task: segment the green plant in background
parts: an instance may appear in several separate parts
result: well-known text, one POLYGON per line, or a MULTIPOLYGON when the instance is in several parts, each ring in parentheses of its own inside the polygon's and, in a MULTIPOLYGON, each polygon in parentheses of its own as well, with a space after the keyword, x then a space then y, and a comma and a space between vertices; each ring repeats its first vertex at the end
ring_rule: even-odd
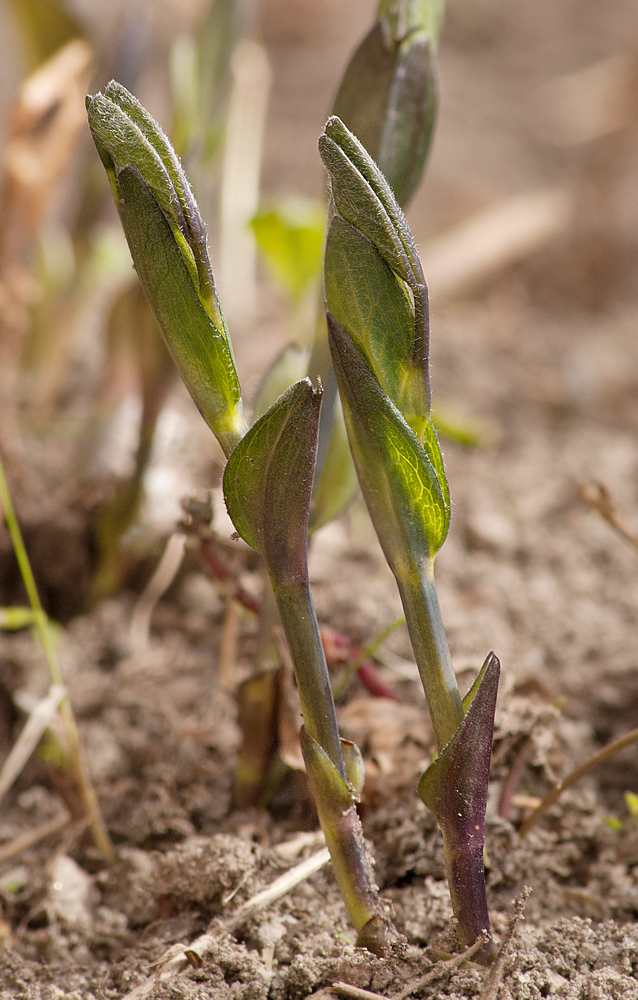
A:
MULTIPOLYGON (((490 653, 470 693, 461 700, 444 631, 433 576, 434 559, 448 532, 450 507, 448 488, 437 438, 431 422, 428 365, 429 328, 427 290, 418 255, 404 217, 385 178, 367 152, 338 118, 330 119, 320 140, 320 154, 330 177, 331 203, 325 258, 325 279, 330 345, 351 448, 361 489, 383 550, 398 584, 413 649, 432 719, 437 755, 420 782, 419 793, 435 814, 443 832, 447 873, 461 942, 468 946, 489 930, 482 857, 493 722, 499 671, 498 659, 490 653)), ((480 953, 487 962, 492 952, 488 942, 480 953)))

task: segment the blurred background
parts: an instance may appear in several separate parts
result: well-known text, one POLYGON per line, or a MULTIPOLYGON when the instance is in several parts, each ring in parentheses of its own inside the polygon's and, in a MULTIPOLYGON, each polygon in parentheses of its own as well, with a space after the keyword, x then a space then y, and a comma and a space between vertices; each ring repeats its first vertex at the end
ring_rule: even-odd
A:
MULTIPOLYGON (((191 488, 215 482, 220 455, 188 398, 142 331, 146 323, 107 182, 86 129, 83 99, 115 77, 132 90, 164 126, 183 158, 207 222, 213 267, 232 333, 245 395, 251 401, 264 367, 290 338, 308 341, 319 263, 299 293, 282 274, 272 247, 256 248, 254 218, 270 211, 304 230, 319 262, 325 182, 315 145, 350 54, 373 20, 377 4, 369 0, 155 0, 101 4, 91 0, 6 0, 0 9, 0 133, 2 148, 0 203, 0 445, 10 464, 36 564, 39 550, 51 613, 65 619, 85 606, 97 563, 107 568, 95 593, 114 591, 123 569, 110 567, 108 554, 123 535, 147 526, 166 532, 179 515, 178 499, 191 488)), ((455 569, 461 551, 500 553, 511 562, 526 530, 536 554, 556 531, 551 519, 557 511, 571 511, 579 482, 601 477, 630 516, 638 504, 637 412, 638 8, 633 0, 449 0, 440 47, 440 107, 431 160, 408 214, 430 287, 433 322, 433 384, 435 405, 468 441, 491 447, 470 457, 455 444, 445 446, 456 505, 451 540, 440 558, 442 579, 465 592, 465 610, 489 600, 455 569)), ((538 632, 557 601, 541 582, 538 632)), ((504 645, 517 651, 524 641, 510 619, 504 645)))

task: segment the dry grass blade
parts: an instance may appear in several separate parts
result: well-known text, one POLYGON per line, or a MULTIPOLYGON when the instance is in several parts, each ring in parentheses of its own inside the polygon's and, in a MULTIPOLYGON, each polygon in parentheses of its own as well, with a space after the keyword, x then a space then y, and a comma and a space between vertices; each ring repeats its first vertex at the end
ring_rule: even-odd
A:
POLYGON ((550 791, 522 825, 519 831, 519 837, 523 837, 536 825, 539 820, 557 800, 564 790, 570 787, 601 763, 618 752, 638 742, 638 728, 615 740, 599 751, 567 775, 555 788, 550 791))
POLYGON ((328 848, 322 848, 320 851, 300 863, 278 878, 267 888, 254 896, 241 906, 237 913, 225 922, 225 926, 230 930, 239 926, 254 913, 263 908, 290 892, 296 885, 321 869, 329 860, 328 848))
POLYGON ((27 850, 48 837, 65 829, 71 821, 69 813, 62 813, 50 820, 22 834, 0 848, 0 865, 27 850))
POLYGON ((186 541, 186 535, 180 532, 174 532, 169 538, 157 568, 135 606, 131 621, 129 633, 129 642, 131 649, 135 651, 148 647, 151 620, 155 607, 175 578, 183 559, 186 541))
POLYGON ((17 740, 5 761, 0 772, 0 801, 11 786, 32 754, 47 729, 55 717, 61 702, 65 694, 65 688, 58 684, 52 684, 47 695, 35 704, 17 740))

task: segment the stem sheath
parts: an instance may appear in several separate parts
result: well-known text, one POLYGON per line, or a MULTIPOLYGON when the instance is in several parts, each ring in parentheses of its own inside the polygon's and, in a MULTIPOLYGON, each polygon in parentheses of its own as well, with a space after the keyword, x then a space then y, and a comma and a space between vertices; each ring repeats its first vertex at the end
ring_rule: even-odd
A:
POLYGON ((342 778, 346 779, 332 691, 315 611, 307 581, 282 586, 271 577, 272 584, 294 667, 302 708, 305 725, 309 733, 324 750, 342 778))

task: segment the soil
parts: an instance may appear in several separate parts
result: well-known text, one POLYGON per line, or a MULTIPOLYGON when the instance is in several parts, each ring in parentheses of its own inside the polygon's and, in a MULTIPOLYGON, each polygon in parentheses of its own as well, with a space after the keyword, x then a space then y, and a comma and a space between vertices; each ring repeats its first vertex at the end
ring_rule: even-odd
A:
MULTIPOLYGON (((328 864, 267 905, 242 917, 242 905, 323 845, 302 773, 289 771, 267 810, 235 809, 232 793, 239 744, 236 689, 251 672, 257 645, 256 619, 241 611, 234 655, 228 584, 213 580, 193 550, 154 613, 148 646, 131 648, 130 624, 140 588, 158 563, 155 549, 121 593, 77 614, 90 566, 85 524, 92 498, 69 499, 68 472, 42 441, 25 435, 25 453, 47 490, 19 507, 28 537, 39 539, 43 555, 33 557, 46 595, 66 625, 61 645, 65 676, 117 860, 108 867, 80 823, 71 823, 0 864, 0 997, 4 1000, 121 1000, 125 997, 270 1000, 349 996, 342 983, 386 997, 638 999, 638 817, 625 793, 638 793, 637 745, 608 760, 566 792, 525 838, 518 831, 533 802, 601 746, 635 727, 638 713, 638 549, 584 500, 581 485, 602 482, 629 528, 638 531, 638 297, 636 289, 638 131, 635 126, 570 145, 548 135, 550 81, 627 50, 638 38, 635 0, 491 1, 478 5, 453 0, 441 45, 441 112, 432 163, 409 217, 421 243, 503 197, 551 185, 582 193, 594 179, 606 208, 602 221, 582 195, 576 220, 559 238, 503 268, 463 297, 432 296, 432 373, 435 404, 483 433, 481 448, 443 441, 454 508, 450 535, 437 561, 437 584, 456 670, 465 689, 491 648, 503 666, 496 723, 486 845, 488 898, 495 939, 504 946, 495 970, 449 959, 457 950, 438 829, 415 791, 434 744, 405 629, 398 629, 379 652, 378 672, 399 700, 374 698, 355 678, 338 704, 343 735, 358 742, 368 769, 360 813, 381 889, 401 937, 391 957, 380 959, 358 949, 328 864)), ((317 194, 322 180, 314 145, 341 66, 371 17, 373 3, 341 4, 262 3, 262 32, 275 72, 264 168, 265 190, 317 194)), ((312 543, 311 575, 319 619, 357 643, 368 644, 401 615, 400 603, 363 506, 357 501, 342 519, 322 530, 312 543)), ((75 805, 54 767, 35 755, 1 804, 0 849, 75 805)), ((164 429, 152 467, 187 494, 214 485, 211 446, 179 389, 170 405, 175 432, 164 429)), ((40 653, 28 632, 1 635, 0 752, 8 753, 24 722, 13 698, 18 689, 40 698, 49 685, 40 653)), ((254 352, 245 334, 238 342, 238 366, 249 384, 262 353, 272 356, 286 336, 281 304, 265 281, 260 289, 262 344, 254 352)), ((241 585, 258 596, 261 581, 253 559, 230 535, 217 491, 214 529, 241 585)), ((17 600, 5 538, 2 604, 17 600)), ((167 515, 155 535, 165 534, 175 516, 176 496, 167 515)))

